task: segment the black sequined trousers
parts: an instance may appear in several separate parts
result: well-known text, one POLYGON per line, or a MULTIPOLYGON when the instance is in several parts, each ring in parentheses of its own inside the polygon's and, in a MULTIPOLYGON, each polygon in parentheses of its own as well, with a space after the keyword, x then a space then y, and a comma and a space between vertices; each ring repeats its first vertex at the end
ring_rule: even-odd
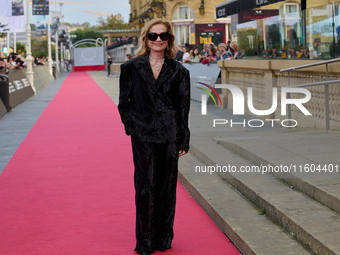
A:
POLYGON ((137 241, 135 251, 142 253, 142 252, 151 253, 156 250, 163 250, 170 249, 173 237, 173 227, 175 211, 176 197, 176 191, 178 168, 178 153, 174 143, 153 143, 143 142, 135 136, 131 137, 135 170, 134 177, 136 212, 136 237, 137 241))

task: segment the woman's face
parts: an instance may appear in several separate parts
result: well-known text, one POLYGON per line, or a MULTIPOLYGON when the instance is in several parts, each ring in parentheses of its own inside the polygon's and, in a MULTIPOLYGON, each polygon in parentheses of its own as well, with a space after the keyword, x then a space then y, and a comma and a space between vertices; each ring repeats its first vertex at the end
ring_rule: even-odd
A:
POLYGON ((218 49, 218 51, 223 52, 224 51, 224 47, 223 46, 219 46, 218 49))
POLYGON ((199 54, 199 50, 197 48, 194 50, 194 54, 197 55, 199 54))
POLYGON ((183 47, 182 50, 183 53, 186 53, 187 52, 186 47, 183 47))
MULTIPOLYGON (((170 40, 162 41, 159 36, 156 41, 152 41, 147 39, 146 42, 149 45, 151 53, 152 51, 159 52, 164 52, 164 51, 168 45, 168 41, 170 40)), ((167 32, 167 28, 162 24, 155 24, 157 25, 153 25, 149 30, 149 32, 160 34, 164 32, 167 32)))

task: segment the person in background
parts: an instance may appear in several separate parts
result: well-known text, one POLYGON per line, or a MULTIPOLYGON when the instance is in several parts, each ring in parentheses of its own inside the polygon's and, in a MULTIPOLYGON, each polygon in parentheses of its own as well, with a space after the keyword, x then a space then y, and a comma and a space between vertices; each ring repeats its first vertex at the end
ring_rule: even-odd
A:
POLYGON ((204 43, 203 48, 200 54, 202 56, 204 56, 207 52, 208 54, 208 51, 209 43, 204 43))
POLYGON ((240 59, 244 56, 244 52, 243 51, 239 51, 238 48, 238 47, 236 43, 234 43, 232 49, 233 47, 234 52, 234 56, 233 54, 234 59, 240 59))
POLYGON ((35 57, 34 60, 34 66, 43 65, 44 65, 38 57, 35 57))
POLYGON ((270 57, 272 53, 271 49, 269 48, 267 48, 264 56, 266 58, 270 58, 270 57))
POLYGON ((231 47, 231 43, 229 40, 226 45, 226 51, 229 51, 233 56, 234 52, 234 51, 231 47))
POLYGON ((200 57, 199 50, 196 46, 194 49, 193 47, 190 51, 190 54, 191 62, 200 62, 200 57))
POLYGON ((227 51, 227 47, 224 43, 220 43, 218 46, 218 50, 216 54, 218 58, 216 59, 219 60, 233 59, 233 57, 230 51, 227 51))
POLYGON ((175 46, 176 54, 176 55, 174 59, 175 60, 179 62, 182 62, 182 51, 181 51, 179 46, 177 45, 175 46))
POLYGON ((218 56, 216 55, 217 51, 216 47, 212 46, 209 47, 208 55, 207 59, 209 63, 217 63, 218 56))
POLYGON ((16 69, 24 69, 25 65, 24 67, 24 61, 23 61, 16 55, 14 55, 12 61, 12 65, 14 62, 15 64, 14 63, 15 68, 16 69))
POLYGON ((111 70, 110 66, 111 68, 112 61, 111 57, 108 53, 107 58, 107 64, 108 72, 108 76, 109 76, 111 72, 110 68, 111 70))
POLYGON ((272 54, 268 57, 271 58, 273 58, 274 59, 278 57, 277 49, 275 48, 273 48, 272 50, 272 54))
POLYGON ((299 59, 304 58, 305 53, 301 45, 299 45, 297 53, 297 58, 299 59))
POLYGON ((0 57, 0 72, 5 72, 3 73, 8 74, 9 72, 9 65, 7 63, 7 59, 3 58, 5 57, 0 57))
POLYGON ((182 55, 183 53, 182 58, 182 63, 190 62, 190 55, 189 50, 187 46, 183 46, 182 49, 182 55))
POLYGON ((282 50, 281 57, 282 59, 286 59, 287 57, 287 51, 285 45, 282 50))

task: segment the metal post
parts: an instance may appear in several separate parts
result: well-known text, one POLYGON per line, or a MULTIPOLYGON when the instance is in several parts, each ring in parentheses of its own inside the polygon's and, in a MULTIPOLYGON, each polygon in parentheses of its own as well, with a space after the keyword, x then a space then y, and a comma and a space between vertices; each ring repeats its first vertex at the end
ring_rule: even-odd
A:
POLYGON ((7 55, 8 57, 10 53, 10 34, 8 31, 7 35, 7 39, 6 37, 7 41, 7 46, 8 50, 7 55))
MULTIPOLYGON (((52 61, 52 57, 51 42, 51 33, 50 24, 51 26, 50 21, 50 15, 51 14, 47 15, 48 21, 48 36, 47 34, 48 38, 48 68, 51 75, 53 77, 52 61)), ((49 1, 49 7, 50 5, 50 0, 49 1)))
MULTIPOLYGON (((291 120, 292 116, 291 111, 291 104, 288 104, 287 106, 288 108, 288 112, 289 126, 291 126, 291 120)), ((288 86, 290 86, 290 74, 288 70, 288 86)), ((290 93, 287 93, 287 99, 290 99, 290 93)))
POLYGON ((14 38, 13 39, 14 43, 13 48, 13 52, 16 53, 17 52, 16 41, 16 32, 15 29, 13 34, 14 38))
POLYGON ((61 66, 63 70, 63 65, 64 67, 63 62, 63 44, 61 41, 61 50, 60 48, 61 56, 61 66))
MULTIPOLYGON (((326 131, 330 130, 329 115, 329 85, 327 84, 325 84, 325 110, 326 126, 326 131)), ((328 64, 326 64, 326 80, 329 80, 328 73, 328 64)))
POLYGON ((34 94, 36 94, 36 90, 34 86, 34 74, 32 69, 32 65, 31 46, 31 30, 30 23, 29 4, 29 0, 26 0, 26 11, 25 9, 26 15, 26 26, 27 36, 26 55, 26 59, 27 69, 26 74, 27 78, 31 85, 34 92, 34 94))
POLYGON ((59 35, 58 32, 58 28, 56 28, 56 38, 55 49, 55 53, 56 69, 59 74, 60 69, 59 71, 59 63, 58 48, 58 39, 59 35))

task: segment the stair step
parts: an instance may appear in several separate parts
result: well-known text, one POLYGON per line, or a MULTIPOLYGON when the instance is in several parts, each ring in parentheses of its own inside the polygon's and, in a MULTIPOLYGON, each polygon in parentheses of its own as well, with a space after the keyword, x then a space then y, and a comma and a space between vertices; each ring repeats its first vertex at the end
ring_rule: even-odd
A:
POLYGON ((222 146, 259 166, 264 165, 280 166, 281 164, 287 166, 296 166, 297 172, 292 171, 284 174, 274 172, 273 175, 303 193, 340 214, 340 174, 335 171, 325 173, 324 171, 312 173, 310 172, 307 173, 303 170, 304 166, 309 167, 313 164, 316 168, 319 164, 321 168, 325 166, 336 165, 336 163, 330 164, 328 160, 319 162, 297 155, 280 147, 275 144, 265 141, 257 139, 248 139, 244 140, 240 139, 217 138, 222 146), (301 173, 299 166, 302 166, 301 173), (286 164, 288 160, 291 164, 286 164), (261 150, 255 149, 257 148, 261 148, 261 150))
POLYGON ((240 251, 244 255, 252 254, 261 255, 275 254, 280 255, 294 254, 299 255, 308 255, 312 254, 281 227, 274 223, 264 215, 260 215, 259 210, 243 196, 217 175, 211 174, 195 173, 195 166, 205 165, 190 153, 184 157, 181 157, 179 163, 179 180, 194 198, 208 214, 217 225, 228 237, 240 251))
MULTIPOLYGON (((340 228, 340 219, 339 214, 286 185, 270 174, 254 173, 243 173, 237 172, 233 173, 223 172, 217 174, 221 177, 258 207, 264 210, 271 219, 281 226, 299 241, 309 249, 316 254, 324 255, 333 254, 340 254, 340 244, 339 240, 340 228)), ((226 166, 231 165, 239 169, 243 166, 255 166, 250 162, 219 145, 213 139, 208 136, 201 135, 191 138, 191 152, 200 160, 210 166, 226 166)))

